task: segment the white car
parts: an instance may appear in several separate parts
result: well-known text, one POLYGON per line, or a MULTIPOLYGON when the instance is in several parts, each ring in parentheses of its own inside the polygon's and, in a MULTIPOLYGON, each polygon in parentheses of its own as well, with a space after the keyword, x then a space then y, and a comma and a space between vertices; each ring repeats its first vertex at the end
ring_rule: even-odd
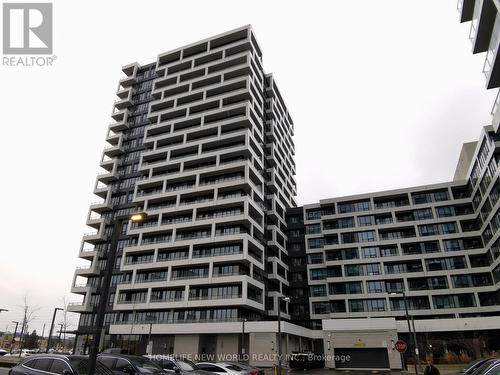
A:
POLYGON ((198 368, 210 372, 214 374, 223 375, 248 375, 248 370, 241 367, 236 364, 232 363, 222 362, 213 363, 207 362, 201 362, 196 364, 198 368))

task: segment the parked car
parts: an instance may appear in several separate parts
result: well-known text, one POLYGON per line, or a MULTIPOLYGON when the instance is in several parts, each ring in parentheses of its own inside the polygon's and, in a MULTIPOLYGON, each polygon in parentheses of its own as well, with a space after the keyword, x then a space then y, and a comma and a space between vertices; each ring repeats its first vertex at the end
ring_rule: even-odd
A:
POLYGON ((226 375, 247 375, 250 373, 245 369, 239 365, 233 364, 234 363, 222 362, 211 363, 209 362, 200 362, 195 364, 201 369, 209 372, 213 374, 226 375))
POLYGON ((490 360, 487 358, 482 358, 484 359, 479 359, 471 362, 465 367, 459 371, 455 374, 453 375, 470 375, 477 369, 487 361, 490 360))
POLYGON ((100 354, 98 357, 98 362, 110 369, 114 375, 149 374, 164 375, 168 374, 161 367, 147 358, 138 356, 115 354, 100 354))
POLYGON ((0 356, 3 356, 7 354, 8 352, 2 349, 0 349, 0 356))
POLYGON ((176 373, 184 375, 213 375, 206 371, 202 370, 193 362, 189 360, 172 356, 154 355, 152 356, 145 356, 161 367, 167 372, 172 373, 176 373))
POLYGON ((500 358, 495 358, 497 359, 489 359, 485 361, 470 374, 472 375, 499 375, 500 373, 500 358))
POLYGON ((251 366, 250 365, 238 362, 225 362, 227 363, 235 365, 242 368, 242 369, 246 370, 248 375, 264 375, 265 373, 263 369, 258 368, 251 366))
MULTIPOLYGON (((88 371, 89 361, 87 356, 69 355, 70 356, 50 354, 39 354, 30 356, 14 367, 9 371, 8 375, 47 375, 47 373, 63 375, 87 375, 88 371)), ((96 364, 96 368, 95 375, 114 375, 111 371, 105 367, 99 364, 96 364)))

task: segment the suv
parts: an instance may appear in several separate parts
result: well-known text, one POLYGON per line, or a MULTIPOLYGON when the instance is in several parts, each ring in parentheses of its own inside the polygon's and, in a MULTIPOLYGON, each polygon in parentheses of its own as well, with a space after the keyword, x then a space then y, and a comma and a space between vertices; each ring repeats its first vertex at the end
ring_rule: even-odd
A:
POLYGON ((110 369, 114 375, 148 374, 165 375, 167 374, 161 367, 146 358, 138 356, 113 354, 98 354, 98 362, 110 369))
MULTIPOLYGON (((89 361, 87 356, 70 355, 40 354, 28 357, 19 364, 15 366, 9 371, 9 375, 45 375, 49 374, 60 375, 87 375, 88 371, 89 361)), ((96 365, 95 375, 114 375, 111 371, 105 367, 99 364, 96 365)))
POLYGON ((166 371, 171 373, 175 373, 185 375, 213 375, 212 373, 205 371, 201 369, 193 362, 189 360, 185 359, 177 358, 173 356, 169 355, 154 355, 150 356, 145 356, 161 367, 166 371))

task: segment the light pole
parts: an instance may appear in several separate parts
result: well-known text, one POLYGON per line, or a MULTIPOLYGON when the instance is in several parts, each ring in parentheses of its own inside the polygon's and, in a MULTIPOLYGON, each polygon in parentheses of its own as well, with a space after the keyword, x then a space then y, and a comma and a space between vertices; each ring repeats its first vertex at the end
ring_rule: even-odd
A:
POLYGON ((58 339, 58 343, 56 348, 59 347, 60 349, 61 336, 64 324, 62 323, 59 324, 60 328, 58 339))
POLYGON ((245 324, 247 321, 246 317, 245 319, 244 317, 242 320, 242 325, 241 342, 241 356, 240 360, 243 361, 245 360, 243 360, 245 353, 244 341, 245 337, 245 324))
POLYGON ((54 310, 52 319, 51 326, 49 331, 49 335, 47 341, 46 353, 48 353, 50 346, 51 341, 51 337, 53 332, 54 325, 57 312, 57 311, 61 310, 62 311, 64 309, 56 307, 54 310))
POLYGON ((278 375, 283 375, 281 374, 282 370, 282 356, 281 351, 282 353, 281 346, 282 348, 281 321, 281 300, 285 301, 286 302, 290 302, 290 297, 278 296, 278 300, 277 298, 278 304, 278 375))
POLYGON ((88 371, 87 372, 88 375, 94 375, 96 366, 97 357, 99 350, 100 339, 104 324, 104 318, 109 296, 109 292, 114 265, 120 234, 124 223, 129 220, 135 223, 143 222, 148 215, 144 212, 136 212, 131 214, 127 217, 115 218, 111 239, 109 252, 108 253, 105 271, 101 289, 92 338, 92 344, 90 350, 88 371))
POLYGON ((407 322, 409 335, 412 342, 413 350, 414 364, 415 370, 415 374, 418 375, 417 352, 417 348, 416 335, 412 333, 410 322, 410 319, 408 311, 408 305, 406 296, 406 292, 404 290, 400 293, 390 293, 390 295, 400 295, 402 294, 404 302, 405 310, 405 314, 407 322))
POLYGON ((153 346, 151 340, 152 329, 153 323, 153 319, 151 315, 149 314, 147 315, 147 319, 149 322, 149 329, 147 343, 148 352, 147 354, 151 356, 152 356, 153 352, 153 346))
POLYGON ((10 354, 12 354, 13 346, 15 342, 15 339, 18 326, 19 322, 17 321, 13 321, 11 322, 16 324, 13 336, 11 345, 10 350, 10 354))

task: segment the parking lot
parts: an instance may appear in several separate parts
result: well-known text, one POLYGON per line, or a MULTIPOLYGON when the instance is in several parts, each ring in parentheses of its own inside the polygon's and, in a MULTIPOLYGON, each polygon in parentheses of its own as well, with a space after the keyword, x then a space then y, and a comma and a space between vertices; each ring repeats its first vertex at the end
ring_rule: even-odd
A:
MULTIPOLYGON (((340 371, 324 369, 312 369, 314 370, 300 371, 291 371, 289 375, 297 375, 301 374, 306 375, 369 375, 373 374, 388 375, 401 375, 403 372, 395 371, 390 372, 376 371, 340 371)), ((4 368, 0 367, 0 375, 7 375, 9 370, 8 368, 4 368)), ((266 375, 272 375, 273 373, 271 369, 268 370, 270 371, 266 371, 266 375)))

